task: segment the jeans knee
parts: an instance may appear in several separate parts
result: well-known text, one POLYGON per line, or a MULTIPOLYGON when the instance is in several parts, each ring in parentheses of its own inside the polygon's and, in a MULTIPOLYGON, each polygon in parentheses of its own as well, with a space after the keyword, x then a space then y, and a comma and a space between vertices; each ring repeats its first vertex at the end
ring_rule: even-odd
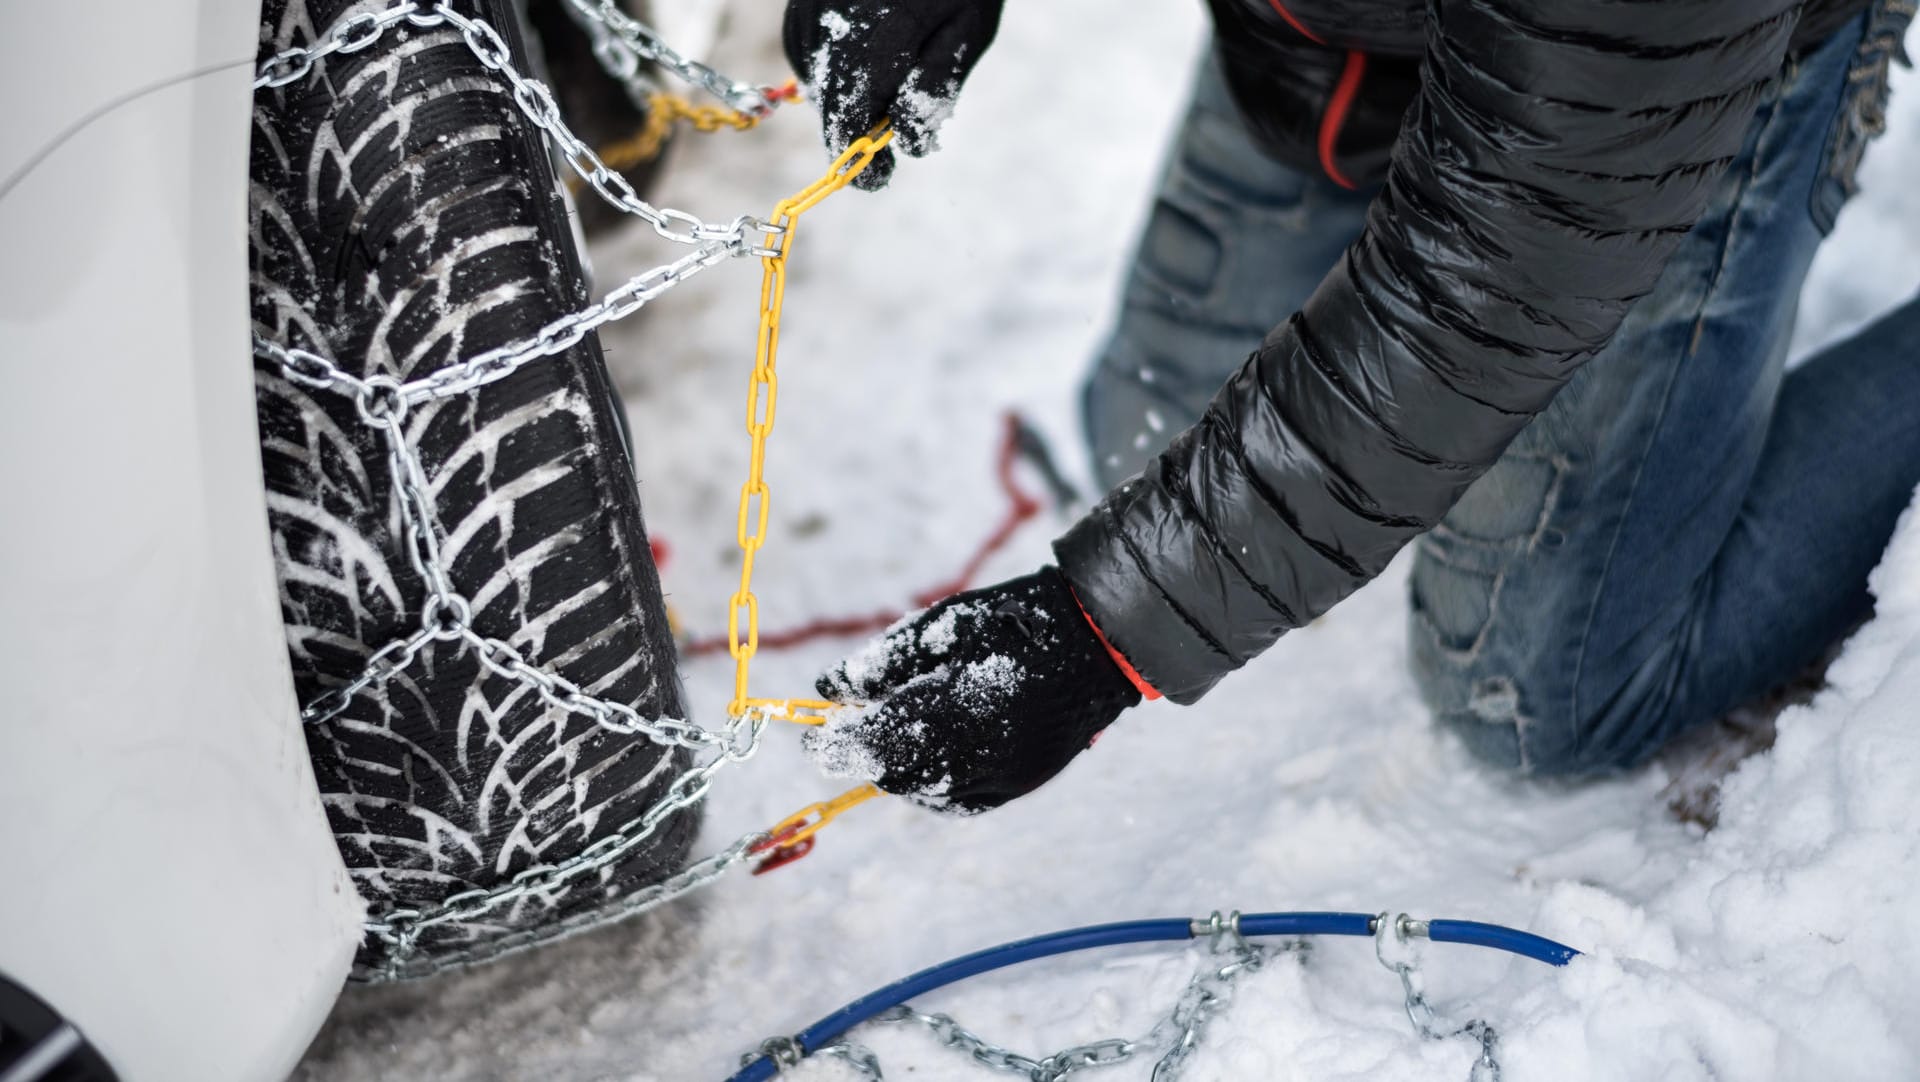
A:
POLYGON ((1529 703, 1519 682, 1512 677, 1495 675, 1475 678, 1463 696, 1427 696, 1427 704, 1437 725, 1455 735, 1471 756, 1487 766, 1529 777, 1587 777, 1615 772, 1630 764, 1622 761, 1612 749, 1580 738, 1584 730, 1577 720, 1563 720, 1529 703))
POLYGON ((1446 649, 1416 613, 1411 658, 1414 680, 1436 725, 1456 736, 1470 755, 1487 766, 1529 777, 1580 777, 1609 773, 1628 765, 1612 742, 1594 739, 1598 723, 1578 717, 1572 709, 1567 668, 1527 651, 1498 649, 1498 644, 1482 640, 1479 650, 1467 653, 1446 649))
POLYGON ((1082 389, 1083 423, 1096 477, 1103 489, 1110 489, 1139 471, 1166 444, 1167 404, 1136 376, 1139 369, 1131 373, 1110 357, 1094 367, 1082 389))

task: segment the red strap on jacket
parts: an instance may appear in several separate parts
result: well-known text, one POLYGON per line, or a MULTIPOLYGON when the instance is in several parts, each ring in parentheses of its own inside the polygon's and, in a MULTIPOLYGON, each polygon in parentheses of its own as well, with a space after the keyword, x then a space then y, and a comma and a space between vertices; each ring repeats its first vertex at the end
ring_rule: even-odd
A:
POLYGON ((1316 44, 1327 44, 1322 38, 1310 30, 1293 15, 1284 5, 1281 0, 1269 0, 1271 6, 1290 27, 1316 44))
POLYGON ((1141 694, 1144 699, 1149 701, 1163 698, 1162 694, 1144 679, 1130 663, 1109 641, 1075 594, 1076 605, 1099 641, 1119 669, 1141 694))
MULTIPOLYGON (((1325 174, 1339 186, 1352 190, 1358 186, 1339 169, 1336 157, 1337 141, 1365 73, 1367 55, 1357 50, 1348 50, 1346 56, 1345 66, 1326 109, 1322 115, 1317 142, 1319 160, 1325 174)), ((1270 6, 1292 29, 1316 44, 1325 45, 1326 40, 1309 29, 1287 9, 1282 0, 1269 0, 1270 6)))
POLYGON ((1357 187, 1338 167, 1336 159, 1336 145, 1348 113, 1356 97, 1365 72, 1367 60, 1366 54, 1356 50, 1349 50, 1344 68, 1322 119, 1318 135, 1318 152, 1323 171, 1337 184, 1350 190, 1357 187))

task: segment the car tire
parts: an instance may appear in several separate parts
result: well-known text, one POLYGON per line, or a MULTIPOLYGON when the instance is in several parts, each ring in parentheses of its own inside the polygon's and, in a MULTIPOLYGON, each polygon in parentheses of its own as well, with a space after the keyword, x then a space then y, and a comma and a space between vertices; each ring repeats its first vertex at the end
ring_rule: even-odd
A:
MULTIPOLYGON (((500 77, 484 68, 455 29, 397 24, 369 48, 324 58, 305 79, 254 96, 250 213, 253 320, 258 337, 317 353, 352 375, 418 379, 491 347, 521 340, 588 301, 586 282, 548 150, 500 77)), ((617 399, 593 334, 571 348, 467 394, 414 406, 404 417, 437 513, 442 559, 478 633, 511 643, 533 665, 648 717, 686 718, 685 697, 617 399)), ((531 871, 579 860, 658 802, 689 763, 689 753, 602 728, 581 713, 551 706, 527 683, 490 672, 465 642, 431 642, 401 672, 354 695, 341 712, 306 727, 321 799, 372 921, 397 912, 433 913, 451 896, 503 890, 531 871)), ((306 385, 265 361, 256 365, 257 408, 271 529, 288 649, 303 705, 353 681, 380 648, 419 629, 427 586, 410 560, 380 432, 361 422, 351 397, 306 385)), ((619 914, 624 900, 682 866, 699 820, 690 807, 601 869, 523 892, 481 914, 428 927, 401 946, 369 934, 356 960, 356 977, 416 976, 493 955, 619 914)), ((260 56, 310 42, 358 5, 341 0, 265 0, 260 56)), ((478 14, 502 34, 523 72, 527 54, 508 0, 481 0, 478 14)))

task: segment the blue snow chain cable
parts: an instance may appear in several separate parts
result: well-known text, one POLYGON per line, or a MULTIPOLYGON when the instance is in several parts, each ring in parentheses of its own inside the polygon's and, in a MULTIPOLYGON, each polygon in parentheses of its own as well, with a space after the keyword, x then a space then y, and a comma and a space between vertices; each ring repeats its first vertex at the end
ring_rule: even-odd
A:
MULTIPOLYGON (((924 969, 849 1003, 793 1036, 786 1046, 798 1058, 810 1055, 882 1012, 931 991, 986 972, 1046 957, 1117 945, 1202 938, 1218 928, 1217 914, 1215 921, 1174 918, 1131 921, 1071 929, 991 947, 924 969)), ((1434 920, 1409 924, 1416 935, 1422 927, 1429 940, 1495 949, 1562 967, 1581 952, 1552 940, 1503 926, 1470 921, 1434 920)), ((1278 912, 1240 915, 1236 930, 1245 937, 1337 935, 1369 938, 1376 933, 1376 914, 1339 912, 1278 912)), ((753 1057, 727 1082, 768 1082, 782 1069, 782 1063, 765 1053, 753 1057)))

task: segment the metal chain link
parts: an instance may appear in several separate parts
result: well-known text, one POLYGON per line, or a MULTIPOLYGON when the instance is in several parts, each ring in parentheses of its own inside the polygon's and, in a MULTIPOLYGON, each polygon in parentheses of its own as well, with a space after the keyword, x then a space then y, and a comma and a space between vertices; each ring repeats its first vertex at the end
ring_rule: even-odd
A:
MULTIPOLYGON (((490 349, 418 380, 400 385, 400 393, 411 401, 454 397, 505 378, 532 362, 566 351, 597 328, 630 316, 650 301, 711 266, 742 255, 762 255, 766 250, 734 238, 708 243, 672 263, 649 269, 613 290, 591 305, 554 320, 529 338, 490 349)), ((775 232, 774 228, 743 224, 759 220, 743 217, 738 224, 743 232, 756 231, 775 232)))
POLYGON ((420 10, 416 3, 403 3, 378 11, 364 11, 345 17, 325 31, 314 44, 286 50, 270 58, 258 67, 252 89, 284 86, 306 78, 311 72, 315 63, 336 53, 352 53, 368 47, 381 37, 389 27, 418 15, 420 10))
POLYGON ((856 140, 819 181, 776 206, 770 226, 779 232, 773 249, 763 254, 763 275, 756 342, 756 360, 750 381, 745 420, 750 442, 748 476, 741 489, 737 508, 736 539, 742 554, 739 585, 729 601, 728 636, 729 652, 736 664, 734 696, 727 710, 735 716, 757 707, 780 710, 785 717, 794 718, 794 710, 818 712, 833 705, 819 700, 759 701, 748 697, 750 664, 758 649, 758 602, 751 585, 758 551, 764 545, 770 510, 771 493, 765 479, 765 451, 775 423, 778 393, 777 358, 786 283, 786 264, 801 215, 847 184, 891 138, 890 131, 856 140), (743 612, 746 635, 742 638, 743 612))
POLYGON ((625 84, 637 76, 641 61, 647 61, 716 97, 736 111, 760 118, 772 112, 780 102, 774 88, 751 84, 728 77, 708 65, 684 55, 670 47, 653 30, 621 10, 613 0, 568 0, 569 6, 588 22, 605 28, 606 38, 594 37, 594 54, 608 73, 625 84))
MULTIPOLYGON (((603 162, 594 150, 567 127, 549 88, 519 72, 512 64, 511 52, 504 40, 485 20, 462 14, 443 2, 425 6, 411 0, 403 0, 388 8, 348 15, 321 34, 314 44, 282 51, 259 65, 253 86, 256 90, 288 85, 309 76, 317 62, 336 53, 353 53, 372 45, 391 28, 403 22, 420 29, 448 27, 459 31, 465 44, 483 66, 506 81, 516 107, 545 135, 562 161, 588 186, 615 208, 646 221, 658 235, 672 242, 694 245, 730 242, 743 255, 756 234, 769 232, 758 219, 746 215, 724 224, 709 222, 681 210, 657 207, 641 199, 626 179, 603 162)), ((762 104, 752 114, 765 115, 767 95, 755 89, 754 100, 762 104)), ((652 33, 619 12, 615 14, 652 37, 652 33)))
MULTIPOLYGON (((1174 1082, 1203 1037, 1206 1026, 1228 1002, 1236 979, 1263 966, 1274 949, 1248 943, 1238 932, 1238 911, 1224 917, 1217 911, 1206 921, 1195 924, 1208 930, 1208 953, 1216 958, 1223 952, 1229 955, 1227 962, 1207 961, 1192 975, 1172 1009, 1145 1036, 1135 1039, 1108 1038, 1071 1046, 1042 1057, 1029 1057, 985 1040, 944 1013, 923 1013, 903 1004, 874 1016, 873 1022, 917 1025, 929 1031, 942 1045, 963 1053, 981 1066, 1038 1082, 1059 1082, 1080 1071, 1115 1066, 1145 1054, 1161 1053, 1152 1070, 1152 1082, 1174 1082)), ((870 1082, 885 1082, 879 1057, 863 1046, 843 1041, 821 1048, 817 1054, 838 1056, 870 1082)))
MULTIPOLYGON (((1193 922, 1195 935, 1206 934, 1211 954, 1230 953, 1230 961, 1203 965, 1189 980, 1173 1009, 1146 1036, 1136 1039, 1109 1038, 1076 1045, 1040 1058, 1026 1056, 988 1041, 945 1014, 915 1011, 910 1005, 900 1005, 875 1015, 872 1023, 911 1024, 927 1029, 941 1045, 965 1054, 978 1065, 1038 1082, 1059 1082, 1080 1071, 1125 1063, 1143 1054, 1160 1052, 1151 1074, 1153 1082, 1174 1082, 1200 1044, 1207 1024, 1229 1001, 1234 979, 1261 967, 1274 949, 1304 949, 1304 942, 1289 942, 1284 948, 1252 946, 1238 932, 1239 912, 1223 917, 1217 910, 1206 920, 1193 922)), ((1469 1082, 1501 1082, 1497 1033, 1490 1024, 1477 1019, 1450 1030, 1441 1025, 1421 987, 1417 962, 1407 940, 1426 937, 1426 922, 1382 913, 1373 920, 1376 958, 1401 979, 1407 1016, 1416 1034, 1426 1040, 1444 1040, 1462 1036, 1475 1040, 1481 1047, 1469 1074, 1469 1082)), ((844 1039, 817 1049, 816 1055, 840 1057, 861 1077, 871 1082, 884 1082, 884 1069, 871 1049, 844 1039)), ((793 1038, 774 1038, 762 1044, 758 1053, 784 1066, 794 1065, 805 1052, 793 1038)))
MULTIPOLYGON (((477 888, 454 895, 427 909, 397 908, 365 923, 365 930, 388 946, 387 972, 396 973, 409 958, 421 933, 439 925, 470 922, 534 894, 554 902, 575 880, 603 871, 651 837, 667 818, 698 803, 709 791, 714 773, 735 758, 723 755, 680 775, 669 786, 666 794, 647 810, 567 861, 523 869, 503 887, 477 888)), ((747 859, 768 836, 761 830, 742 835, 729 846, 691 864, 674 875, 621 898, 621 913, 630 914, 646 911, 717 879, 733 866, 747 859)), ((748 744, 748 754, 758 746, 757 728, 748 744)))
MULTIPOLYGON (((712 133, 724 130, 746 131, 758 126, 761 118, 738 112, 722 105, 696 105, 681 96, 654 91, 643 109, 644 120, 639 130, 626 137, 601 146, 597 152, 609 168, 624 171, 654 159, 662 152, 677 123, 684 122, 697 132, 712 133)), ((569 180, 570 187, 578 188, 579 182, 576 178, 569 180)))
POLYGON ((648 111, 652 99, 662 88, 644 67, 640 56, 601 19, 569 0, 563 8, 575 25, 588 35, 593 55, 604 72, 622 86, 629 102, 636 111, 644 113, 648 111))
POLYGON ((462 636, 488 670, 533 689, 549 706, 584 716, 598 726, 617 733, 644 736, 656 744, 693 750, 717 749, 736 758, 742 758, 733 727, 719 733, 675 718, 644 719, 628 705, 595 697, 564 677, 535 667, 510 643, 481 635, 470 627, 462 627, 462 636))
MULTIPOLYGON (((654 835, 666 820, 704 799, 718 770, 754 756, 769 718, 792 713, 784 700, 755 701, 729 711, 726 727, 715 732, 676 718, 642 718, 631 706, 595 696, 571 680, 533 665, 517 647, 473 628, 471 602, 456 589, 439 548, 442 532, 423 465, 408 433, 408 420, 415 408, 502 380, 532 362, 562 353, 608 322, 618 321, 705 268, 738 256, 760 256, 782 284, 794 217, 850 180, 878 146, 869 145, 857 166, 844 157, 828 174, 776 209, 777 225, 746 214, 722 225, 645 202, 564 124, 548 88, 513 69, 509 47, 491 25, 439 3, 429 7, 409 1, 344 17, 307 46, 278 52, 258 67, 255 89, 283 87, 308 77, 325 58, 367 49, 395 26, 454 28, 481 64, 507 82, 513 102, 582 180, 615 206, 648 222, 659 236, 696 249, 668 264, 641 273, 592 304, 553 321, 529 338, 480 353, 420 379, 404 382, 384 374, 355 376, 319 353, 255 337, 254 353, 296 383, 351 399, 361 423, 381 436, 394 495, 395 531, 424 587, 418 629, 375 650, 356 678, 313 699, 301 712, 309 725, 336 719, 361 694, 405 671, 433 643, 472 653, 487 671, 525 687, 549 708, 581 715, 608 731, 711 755, 677 776, 654 805, 566 861, 523 869, 503 886, 462 891, 428 908, 394 908, 366 922, 366 931, 386 946, 385 970, 392 975, 404 968, 425 932, 442 925, 473 921, 534 896, 551 904, 576 881, 604 872, 654 835)), ((681 56, 610 3, 592 9, 574 4, 632 51, 702 85, 742 112, 763 116, 773 104, 766 95, 681 56)), ((666 879, 620 899, 620 909, 629 913, 651 908, 714 880, 764 846, 770 834, 756 830, 666 879)), ((763 290, 755 389, 767 385, 770 429, 772 338, 777 332, 780 295, 763 290)), ((755 478, 762 464, 764 430, 755 438, 755 478)))
POLYGON ((1374 917, 1374 940, 1376 957, 1381 965, 1398 975, 1402 984, 1404 1005, 1410 1024, 1421 1037, 1428 1040, 1444 1040, 1466 1035, 1480 1043, 1480 1053, 1470 1070, 1469 1082, 1500 1082, 1502 1071, 1497 1057, 1498 1033, 1491 1025, 1481 1020, 1472 1020, 1455 1029, 1447 1030, 1439 1022, 1437 1013, 1425 996, 1416 958, 1412 952, 1410 939, 1427 937, 1426 922, 1416 920, 1404 913, 1393 915, 1383 912, 1374 917))

